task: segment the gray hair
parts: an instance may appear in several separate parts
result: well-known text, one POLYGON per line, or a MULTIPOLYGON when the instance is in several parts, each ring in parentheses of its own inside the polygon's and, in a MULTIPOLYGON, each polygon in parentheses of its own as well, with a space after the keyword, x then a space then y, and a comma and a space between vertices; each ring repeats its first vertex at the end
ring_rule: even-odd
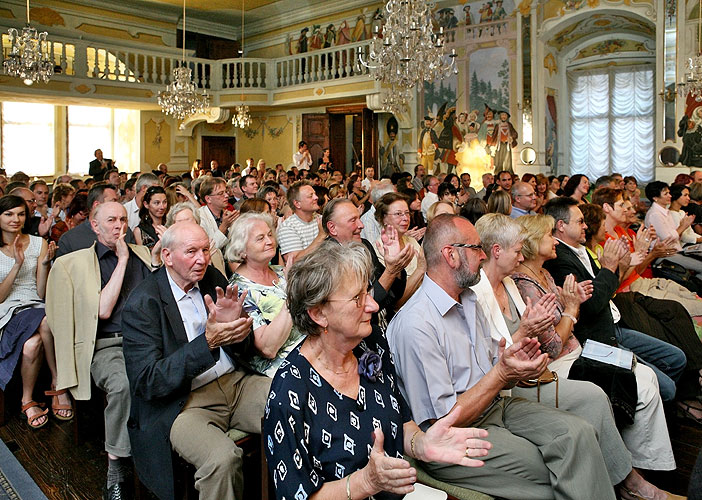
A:
POLYGON ((166 217, 166 227, 170 227, 174 224, 177 214, 185 210, 189 210, 191 211, 196 222, 200 225, 200 219, 199 212, 197 208, 193 203, 189 202, 179 202, 172 206, 169 210, 166 217))
POLYGON ((340 244, 335 241, 324 241, 317 249, 295 262, 288 274, 287 285, 287 302, 294 326, 301 332, 310 336, 320 335, 320 326, 312 320, 308 313, 309 309, 323 305, 335 291, 349 285, 349 278, 356 279, 363 284, 369 281, 372 265, 370 255, 363 244, 356 242, 351 242, 340 244))
POLYGON ((138 194, 144 187, 149 187, 159 185, 161 185, 159 178, 155 175, 151 173, 142 173, 138 178, 135 186, 135 190, 138 194))
POLYGON ((422 245, 425 255, 427 267, 430 268, 439 264, 441 260, 441 249, 446 245, 455 242, 459 242, 462 236, 459 229, 456 226, 455 221, 461 216, 449 214, 440 214, 431 221, 428 225, 424 236, 422 245))
POLYGON ((391 182, 385 183, 382 182, 375 187, 375 188, 371 190, 370 199, 371 203, 375 204, 380 198, 386 194, 396 191, 395 187, 391 182))
POLYGON ((525 235, 521 225, 515 220, 508 216, 497 213, 489 213, 484 215, 476 222, 475 227, 480 237, 484 252, 487 256, 487 260, 491 258, 491 250, 494 245, 499 245, 502 249, 506 249, 516 244, 524 241, 525 235))
POLYGON ((256 222, 261 221, 266 222, 271 231, 275 240, 276 234, 274 224, 270 215, 258 212, 248 212, 241 215, 235 220, 230 229, 229 236, 229 240, 224 255, 228 261, 239 262, 243 262, 250 231, 252 227, 256 222))

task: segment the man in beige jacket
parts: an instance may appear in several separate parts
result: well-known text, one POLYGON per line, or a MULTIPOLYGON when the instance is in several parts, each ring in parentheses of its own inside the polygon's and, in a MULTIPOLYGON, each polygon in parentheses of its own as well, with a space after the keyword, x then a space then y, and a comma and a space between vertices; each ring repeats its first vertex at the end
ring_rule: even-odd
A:
POLYGON ((90 225, 97 235, 97 242, 89 248, 78 250, 57 259, 48 278, 46 306, 47 318, 55 339, 58 377, 57 389, 69 389, 76 400, 86 400, 91 398, 91 374, 97 387, 106 392, 107 404, 105 411, 105 448, 108 454, 108 476, 104 498, 114 499, 123 498, 126 473, 130 468, 127 459, 131 454, 127 425, 130 404, 128 383, 122 351, 121 312, 129 292, 151 272, 152 257, 146 247, 127 244, 124 240, 127 226, 127 214, 125 208, 117 202, 106 202, 96 206, 90 216, 90 225))

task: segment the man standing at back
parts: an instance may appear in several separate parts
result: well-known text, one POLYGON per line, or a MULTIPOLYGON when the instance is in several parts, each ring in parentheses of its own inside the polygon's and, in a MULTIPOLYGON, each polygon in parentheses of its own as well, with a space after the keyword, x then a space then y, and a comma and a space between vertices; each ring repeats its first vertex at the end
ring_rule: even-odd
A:
POLYGON ((304 169, 309 170, 312 165, 312 159, 308 149, 308 144, 304 141, 300 141, 298 147, 298 152, 293 155, 293 160, 294 166, 301 170, 304 169))
POLYGON ((326 235, 321 229, 321 218, 316 214, 319 207, 317 202, 318 198, 311 183, 307 181, 299 181, 290 186, 286 195, 289 204, 294 214, 283 221, 278 230, 278 238, 281 254, 287 263, 291 259, 300 257, 311 251, 323 241, 326 235))
POLYGON ((97 181, 102 180, 105 173, 108 169, 113 167, 113 160, 104 158, 103 153, 101 149, 96 149, 94 153, 95 159, 90 162, 89 167, 89 176, 93 177, 97 181))

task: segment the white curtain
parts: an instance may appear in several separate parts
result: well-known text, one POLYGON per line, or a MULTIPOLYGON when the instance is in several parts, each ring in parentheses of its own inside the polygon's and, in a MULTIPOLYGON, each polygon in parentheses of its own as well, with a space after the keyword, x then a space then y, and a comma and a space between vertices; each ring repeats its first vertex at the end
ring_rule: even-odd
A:
POLYGON ((592 181, 601 176, 615 172, 636 177, 640 181, 648 182, 654 178, 654 70, 647 67, 620 67, 608 69, 588 71, 573 71, 568 73, 570 101, 570 172, 585 174, 592 181))

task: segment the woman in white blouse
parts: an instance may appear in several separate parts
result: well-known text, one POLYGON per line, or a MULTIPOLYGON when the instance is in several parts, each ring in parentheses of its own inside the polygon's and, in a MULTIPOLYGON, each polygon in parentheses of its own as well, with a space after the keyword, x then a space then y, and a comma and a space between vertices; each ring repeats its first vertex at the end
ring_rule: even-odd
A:
POLYGON ((670 188, 670 192, 671 200, 669 210, 670 214, 679 227, 685 222, 686 227, 680 235, 680 241, 682 245, 700 243, 702 242, 702 236, 697 235, 693 230, 691 226, 686 224, 694 222, 694 218, 690 222, 690 216, 684 212, 684 208, 688 206, 690 202, 690 195, 689 188, 683 184, 673 184, 670 188))

